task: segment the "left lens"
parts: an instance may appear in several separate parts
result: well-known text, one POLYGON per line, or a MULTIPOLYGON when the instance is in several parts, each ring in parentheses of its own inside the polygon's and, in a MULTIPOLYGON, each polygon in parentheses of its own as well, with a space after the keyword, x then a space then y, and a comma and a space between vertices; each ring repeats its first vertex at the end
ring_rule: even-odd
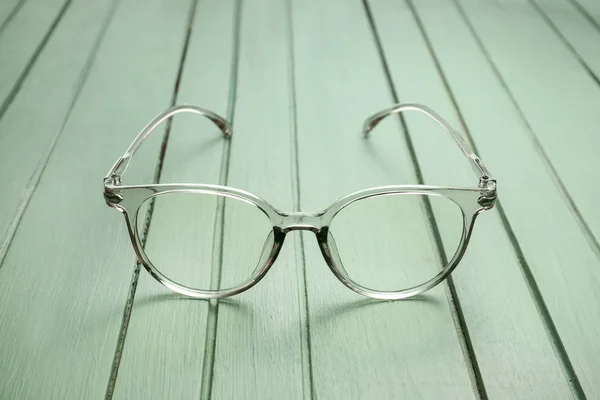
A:
POLYGON ((444 197, 436 195, 410 194, 401 193, 376 196, 354 202, 343 209, 334 217, 330 226, 329 235, 330 249, 338 252, 340 268, 345 270, 350 279, 359 285, 375 291, 395 291, 407 289, 423 284, 436 276, 447 264, 458 250, 463 231, 463 213, 456 203, 444 197))
POLYGON ((272 227, 266 214, 254 205, 237 198, 226 197, 218 193, 182 192, 160 194, 144 201, 137 214, 137 222, 138 232, 142 233, 145 221, 144 217, 154 202, 148 238, 144 247, 144 252, 154 267, 172 281, 197 290, 222 290, 234 288, 248 281, 258 266, 273 247, 272 227))

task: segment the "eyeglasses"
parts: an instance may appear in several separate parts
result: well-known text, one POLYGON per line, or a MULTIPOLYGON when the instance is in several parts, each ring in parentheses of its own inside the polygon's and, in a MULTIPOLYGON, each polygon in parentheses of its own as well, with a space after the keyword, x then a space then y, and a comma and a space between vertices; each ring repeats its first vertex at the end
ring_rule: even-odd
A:
POLYGON ((418 111, 429 117, 450 134, 472 165, 479 179, 476 187, 461 187, 418 185, 385 186, 366 189, 347 195, 320 212, 281 212, 261 198, 245 191, 226 186, 199 184, 122 185, 121 179, 137 149, 162 122, 179 113, 194 113, 206 117, 218 127, 226 139, 232 138, 232 131, 228 122, 213 112, 195 106, 183 105, 172 107, 156 117, 139 133, 122 157, 118 159, 104 179, 104 195, 107 205, 121 211, 125 218, 130 238, 138 260, 153 277, 171 290, 190 297, 205 299, 228 297, 245 291, 260 281, 275 262, 288 232, 296 230, 312 231, 315 235, 321 252, 331 271, 348 288, 367 297, 390 300, 406 298, 425 292, 442 282, 455 268, 465 253, 477 215, 493 207, 496 199, 496 182, 459 133, 432 110, 420 104, 397 104, 365 120, 363 131, 365 137, 387 116, 410 110, 418 111), (161 235, 157 243, 142 239, 148 215, 158 222, 161 235), (179 265, 178 260, 193 261, 192 265, 179 265))

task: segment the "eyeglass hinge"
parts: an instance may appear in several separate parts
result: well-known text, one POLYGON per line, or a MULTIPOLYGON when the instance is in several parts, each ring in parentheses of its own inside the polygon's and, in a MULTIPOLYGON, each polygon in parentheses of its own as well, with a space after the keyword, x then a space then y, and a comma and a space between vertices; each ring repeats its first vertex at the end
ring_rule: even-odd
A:
POLYGON ((478 185, 481 190, 481 196, 478 200, 478 203, 485 208, 493 208, 496 198, 496 180, 490 178, 484 175, 484 176, 480 178, 479 185, 478 185))
POLYGON ((118 187, 121 183, 119 176, 114 174, 109 177, 104 178, 104 196, 106 201, 109 206, 120 203, 123 198, 118 187))
POLYGON ((113 173, 113 174, 104 178, 104 182, 106 188, 107 187, 117 186, 121 185, 121 178, 119 174, 113 173))

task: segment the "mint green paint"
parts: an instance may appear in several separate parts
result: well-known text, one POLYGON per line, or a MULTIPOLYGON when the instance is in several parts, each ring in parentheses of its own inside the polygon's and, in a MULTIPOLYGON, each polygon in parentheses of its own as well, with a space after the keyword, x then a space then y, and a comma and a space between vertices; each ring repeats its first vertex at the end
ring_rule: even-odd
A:
MULTIPOLYGON (((36 50, 39 44, 49 30, 52 23, 59 13, 65 1, 61 0, 28 0, 5 28, 0 37, 0 56, 2 60, 2 67, 0 71, 0 105, 3 104, 36 50)), ((4 21, 0 14, 0 21, 4 21)))
MULTIPOLYGON (((201 389, 208 302, 180 298, 155 281, 146 271, 141 270, 136 295, 114 394, 114 399, 149 398, 198 398, 201 389)), ((233 4, 229 2, 210 2, 202 1, 198 3, 177 102, 195 104, 227 116, 228 94, 233 38, 233 4)), ((209 121, 195 115, 182 115, 174 118, 161 178, 162 183, 177 182, 218 183, 224 139, 209 121)), ((163 210, 156 207, 148 239, 150 247, 178 235, 184 235, 201 247, 204 254, 212 252, 212 237, 200 237, 192 231, 174 228, 169 216, 178 210, 163 210)), ((183 271, 189 272, 198 267, 197 260, 181 259, 162 259, 158 261, 173 263, 183 271)), ((205 214, 184 217, 194 218, 198 224, 213 224, 216 202, 215 207, 206 210, 205 214)), ((127 137, 131 140, 145 122, 141 122, 127 137)), ((141 149, 154 158, 153 149, 141 149)), ((144 119, 149 120, 155 115, 148 112, 144 119)), ((151 182, 152 177, 148 177, 138 183, 151 182)), ((157 130, 156 134, 162 137, 162 132, 157 130)), ((228 305, 221 305, 221 311, 228 305)))
MULTIPOLYGON (((523 277, 517 258, 496 210, 479 218, 467 255, 453 275, 488 395, 492 397, 525 397, 532 392, 549 398, 568 396, 568 386, 523 277)), ((533 186, 521 180, 523 163, 506 163, 507 154, 518 155, 518 159, 530 161, 526 169, 531 179, 538 176, 545 184, 543 192, 560 204, 560 196, 548 176, 507 96, 493 76, 452 4, 437 0, 436 6, 423 6, 414 2, 416 14, 422 23, 443 71, 450 83, 461 113, 482 157, 498 180, 502 204, 523 213, 515 223, 527 222, 526 213, 541 214, 536 203, 522 205, 525 193, 535 196, 533 190, 542 190, 539 184, 533 186), (500 114, 502 118, 502 124, 493 122, 500 114)), ((448 95, 413 14, 406 3, 387 1, 373 1, 373 9, 399 97, 429 104, 461 128, 461 123, 448 95), (399 47, 405 50, 401 53, 392 50, 399 47)), ((458 151, 451 151, 452 141, 434 135, 436 130, 421 129, 413 135, 417 152, 423 165, 426 183, 439 184, 460 177, 465 184, 474 178, 458 151), (448 151, 441 151, 440 146, 447 146, 448 151)), ((585 244, 575 225, 570 222, 578 247, 585 244)), ((416 118, 414 124, 409 119, 409 129, 419 130, 416 118)), ((552 256, 538 250, 541 256, 552 256)))
MULTIPOLYGON (((0 259, 3 257, 7 242, 14 233, 19 219, 34 189, 54 143, 61 133, 72 106, 78 95, 96 54, 96 44, 101 41, 101 36, 110 14, 112 0, 102 0, 92 4, 76 3, 57 28, 0 121, 0 173, 0 185, 8 189, 4 192, 0 212, 0 259)), ((16 59, 2 56, 2 71, 7 74, 11 68, 16 68, 16 59)), ((13 39, 17 45, 24 42, 20 39, 13 39)), ((28 12, 23 7, 20 12, 28 12)))
MULTIPOLYGON (((262 197, 279 209, 292 211, 293 207, 292 140, 293 119, 290 80, 290 55, 286 9, 286 1, 276 2, 261 0, 249 2, 241 1, 241 15, 238 75, 228 184, 251 192, 262 197)), ((214 399, 278 399, 310 399, 310 393, 303 393, 303 374, 308 374, 308 365, 302 365, 302 353, 308 351, 301 339, 300 307, 304 306, 304 294, 299 289, 298 272, 302 267, 295 261, 294 244, 300 235, 291 233, 288 237, 276 262, 265 278, 253 288, 229 302, 222 302, 219 309, 212 394, 214 399)), ((240 269, 253 270, 257 261, 250 249, 252 243, 244 221, 226 217, 224 258, 227 266, 238 265, 240 269), (236 225, 240 231, 234 234, 236 225)), ((230 275, 232 271, 222 270, 223 277, 230 275)))
MULTIPOLYGON (((394 118, 382 125, 367 142, 362 138, 360 132, 363 120, 372 113, 389 106, 392 102, 365 15, 360 3, 303 1, 294 3, 293 10, 300 176, 301 206, 303 210, 317 210, 326 207, 341 196, 366 187, 388 184, 417 183, 406 148, 394 118)), ((440 286, 419 299, 401 302, 374 302, 357 296, 334 278, 322 258, 312 234, 305 234, 307 288, 315 396, 319 398, 354 398, 367 394, 373 398, 424 397, 471 398, 474 394, 444 288, 440 286)), ((405 263, 416 262, 421 252, 417 251, 406 255, 405 263)), ((423 224, 417 208, 414 219, 403 222, 407 224, 423 224)), ((355 232, 336 232, 350 240, 355 232)), ((355 246, 366 246, 370 244, 357 242, 355 246)))
MULTIPOLYGON (((521 109, 549 160, 589 227, 596 236, 600 225, 594 186, 588 184, 596 178, 599 166, 595 153, 600 143, 596 131, 596 111, 600 103, 600 89, 556 36, 551 36, 548 28, 532 9, 517 6, 501 11, 488 7, 484 9, 465 2, 465 10, 521 109)), ((587 233, 579 227, 573 211, 569 209, 566 199, 533 190, 541 185, 530 176, 531 158, 518 157, 526 172, 519 172, 524 185, 531 186, 529 198, 544 199, 523 205, 523 200, 528 198, 524 190, 515 194, 514 223, 528 228, 517 236, 524 248, 530 247, 529 254, 532 270, 578 377, 589 396, 596 397, 600 389, 596 378, 600 373, 597 360, 600 349, 596 339, 600 333, 598 326, 590 323, 600 315, 599 272, 599 255, 597 244, 591 246, 587 233), (525 207, 532 211, 524 212, 525 207)), ((526 138, 529 134, 525 128, 520 128, 526 138)))
MULTIPOLYGON (((479 218, 469 250, 453 278, 473 349, 468 348, 453 299, 445 283, 416 301, 378 302, 360 298, 335 279, 323 261, 312 234, 290 233, 275 265, 264 280, 244 294, 220 302, 217 320, 206 302, 176 297, 141 270, 125 339, 119 336, 136 264, 122 216, 105 207, 101 194, 101 177, 149 119, 170 105, 193 1, 73 1, 0 122, 0 261, 0 382, 0 399, 55 399, 104 398, 108 389, 115 399, 184 398, 382 398, 479 398, 477 370, 488 398, 567 398, 574 394, 573 371, 589 399, 598 396, 599 251, 596 240, 600 226, 593 183, 598 171, 596 123, 600 89, 582 66, 582 60, 596 74, 600 65, 593 44, 598 32, 571 1, 535 0, 569 43, 570 49, 528 1, 460 2, 494 63, 489 64, 453 1, 413 2, 460 113, 460 119, 409 6, 403 1, 373 0, 369 3, 399 100, 423 102, 472 136, 482 157, 499 181, 500 200, 517 242, 511 242, 497 209, 479 218), (525 263, 514 253, 518 241, 525 263), (550 315, 540 312, 543 299, 550 315)), ((362 2, 333 1, 241 2, 239 54, 235 55, 235 1, 199 0, 176 102, 196 104, 233 118, 228 184, 257 194, 282 210, 317 211, 349 192, 375 185, 418 183, 398 119, 387 120, 365 141, 359 133, 364 118, 394 102, 362 2)), ((219 182, 223 173, 223 140, 213 126, 195 116, 177 116, 172 126, 160 182, 219 182)), ((5 99, 64 2, 28 0, 0 37, 0 98, 5 99)), ((448 136, 417 116, 406 119, 426 184, 474 184, 476 178, 448 136)), ((212 252, 212 239, 197 234, 192 223, 175 230, 172 221, 213 223, 215 207, 194 215, 156 207, 148 243, 194 242, 203 255, 212 252)), ((152 182, 163 135, 159 129, 136 156, 124 180, 128 183, 152 182)), ((231 226, 244 220, 225 220, 226 259, 245 269, 251 247, 231 226)), ((411 249, 401 261, 406 264, 436 252, 431 247, 411 249)), ((335 233, 360 248, 371 244, 351 230, 335 233)), ((162 259, 192 272, 193 259, 166 259, 162 259)), ((412 227, 423 222, 416 208, 404 223, 412 227)), ((594 1, 578 0, 594 16, 594 1)), ((1 3, 0 18, 8 12, 13 1, 1 3)))
MULTIPOLYGON (((581 62, 585 64, 592 72, 596 77, 600 78, 600 51, 598 50, 600 38, 600 21, 597 28, 569 1, 560 0, 535 0, 534 6, 539 11, 541 16, 548 19, 550 26, 554 26, 559 31, 558 35, 563 37, 567 46, 573 49, 574 57, 581 58, 581 62)), ((600 7, 596 4, 596 14, 599 20, 600 20, 600 7)))
MULTIPOLYGON (((1 307, 0 342, 1 365, 0 398, 13 399, 60 399, 103 398, 107 387, 134 265, 134 257, 122 216, 103 204, 101 178, 150 116, 168 107, 176 75, 188 7, 174 8, 161 1, 146 1, 144 8, 134 1, 123 1, 113 19, 84 88, 28 207, 0 271, 0 301, 1 307)), ((161 138, 156 137, 140 152, 128 175, 128 180, 151 181, 161 138)))

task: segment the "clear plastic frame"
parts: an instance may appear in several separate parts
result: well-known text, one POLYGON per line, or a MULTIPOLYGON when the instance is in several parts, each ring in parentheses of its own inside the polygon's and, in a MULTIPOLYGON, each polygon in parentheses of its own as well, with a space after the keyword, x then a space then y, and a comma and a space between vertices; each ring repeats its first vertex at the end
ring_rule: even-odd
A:
MULTIPOLYGON (((325 210, 317 212, 284 212, 276 209, 263 199, 248 192, 227 186, 188 183, 178 184, 122 185, 121 179, 134 153, 155 128, 167 119, 178 113, 191 112, 207 117, 220 129, 227 140, 233 135, 230 126, 225 119, 207 110, 189 105, 175 106, 159 115, 140 132, 123 156, 119 158, 104 179, 104 196, 108 205, 122 212, 125 218, 133 247, 140 262, 153 277, 171 290, 190 297, 205 299, 229 297, 242 292, 252 287, 262 279, 274 263, 288 233, 295 230, 307 230, 314 233, 322 254, 331 271, 345 286, 359 294, 376 299, 393 300, 407 298, 425 292, 442 282, 456 267, 464 255, 469 242, 477 215, 493 207, 496 199, 496 182, 479 158, 472 152, 464 139, 439 116, 427 107, 417 104, 399 104, 380 112, 367 119, 363 127, 363 134, 368 135, 375 126, 387 116, 410 110, 421 112, 430 117, 451 136, 471 163, 478 177, 477 184, 472 187, 462 187, 415 185, 399 185, 368 188, 348 195, 335 202, 325 210), (259 209, 268 219, 272 227, 259 260, 247 260, 256 265, 250 277, 237 285, 226 289, 208 290, 186 286, 171 279, 156 268, 145 252, 137 219, 138 211, 145 201, 170 193, 195 193, 239 200, 259 209), (369 198, 391 195, 420 195, 424 198, 440 196, 456 204, 462 213, 462 231, 455 252, 435 275, 418 285, 383 291, 364 286, 354 281, 347 273, 330 230, 331 223, 339 212, 356 202, 369 198)), ((383 237, 377 240, 387 240, 383 237)))

